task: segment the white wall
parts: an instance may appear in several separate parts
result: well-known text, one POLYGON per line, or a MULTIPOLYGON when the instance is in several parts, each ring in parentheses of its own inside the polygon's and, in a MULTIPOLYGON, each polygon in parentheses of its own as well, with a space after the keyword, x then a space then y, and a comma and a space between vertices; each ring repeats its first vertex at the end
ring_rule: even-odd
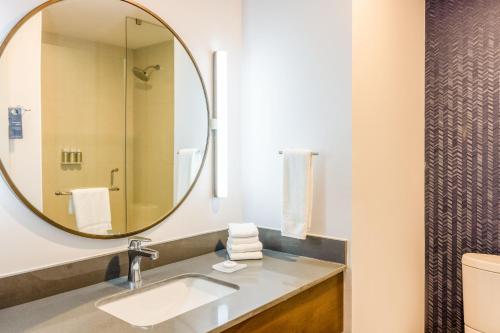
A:
POLYGON ((247 0, 243 2, 244 46, 244 71, 242 121, 242 165, 245 220, 267 227, 279 229, 281 218, 281 202, 282 158, 277 151, 286 148, 305 148, 320 152, 320 156, 314 157, 314 190, 313 219, 311 233, 349 239, 351 234, 351 26, 351 2, 344 0, 272 0, 247 0))
MULTIPOLYGON (((314 157, 314 179, 313 212, 311 233, 350 240, 351 236, 351 26, 351 2, 346 0, 243 0, 243 13, 244 72, 242 105, 242 165, 244 208, 244 220, 266 227, 279 229, 281 220, 282 158, 278 151, 285 148, 307 148, 319 152, 319 156, 314 157)), ((350 268, 345 275, 345 332, 350 332, 350 268)))
MULTIPOLYGON (((174 119, 175 124, 174 129, 174 193, 177 194, 178 188, 178 157, 177 152, 181 149, 198 149, 199 153, 196 163, 201 163, 201 157, 205 147, 206 130, 208 125, 206 116, 203 112, 205 103, 204 97, 198 93, 201 88, 195 69, 192 65, 190 59, 181 44, 176 40, 174 40, 174 107, 175 112, 174 119)), ((183 186, 179 192, 179 197, 174 196, 174 202, 183 198, 183 186)))
POLYGON ((352 320, 354 333, 386 333, 390 332, 413 333, 424 333, 424 148, 425 0, 353 0, 353 177, 352 294, 352 320))
POLYGON ((179 149, 192 148, 196 148, 203 152, 205 142, 207 123, 206 115, 204 114, 205 98, 199 92, 201 88, 195 69, 192 65, 191 61, 181 44, 176 40, 174 40, 174 62, 175 66, 174 75, 175 124, 174 131, 175 132, 174 145, 176 153, 179 149))
POLYGON ((42 23, 41 14, 38 14, 25 24, 11 40, 0 59, 0 156, 12 179, 16 181, 17 186, 27 198, 29 198, 34 206, 41 210, 43 206, 42 201, 42 171, 41 148, 41 75, 42 23), (9 107, 14 107, 18 105, 31 110, 31 112, 25 112, 22 117, 23 139, 8 140, 8 134, 9 127, 7 113, 9 107))
MULTIPOLYGON (((229 177, 230 198, 220 201, 212 200, 212 166, 210 153, 199 181, 188 199, 167 221, 143 234, 157 242, 179 238, 224 228, 228 222, 242 220, 242 207, 240 179, 240 84, 241 14, 241 2, 237 0, 215 0, 208 2, 204 0, 162 0, 142 0, 138 2, 154 11, 170 24, 183 39, 189 47, 197 61, 211 97, 211 52, 216 49, 227 49, 230 56, 230 81, 229 102, 230 110, 229 127, 231 166, 229 177)), ((104 254, 125 249, 127 239, 113 240, 94 240, 71 235, 51 226, 35 216, 21 203, 17 200, 4 181, 0 181, 0 235, 10 235, 3 238, 3 247, 9 249, 3 256, 16 254, 16 260, 3 259, 0 269, 0 277, 61 263, 104 254)), ((42 3, 42 0, 24 0, 20 1, 0 0, 0 39, 2 40, 18 20, 33 7, 42 3)))

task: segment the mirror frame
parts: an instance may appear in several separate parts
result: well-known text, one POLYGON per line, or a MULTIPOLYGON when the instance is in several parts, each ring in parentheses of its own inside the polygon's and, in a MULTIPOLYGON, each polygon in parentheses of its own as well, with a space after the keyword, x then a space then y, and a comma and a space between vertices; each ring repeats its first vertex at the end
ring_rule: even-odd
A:
MULTIPOLYGON (((155 13, 144 6, 131 0, 112 0, 115 1, 120 1, 133 6, 147 13, 153 17, 172 33, 181 44, 191 60, 195 68, 202 87, 205 99, 207 122, 207 129, 205 149, 199 169, 193 182, 181 200, 166 214, 158 220, 148 226, 138 230, 114 235, 101 235, 84 233, 64 226, 51 219, 32 205, 30 201, 25 197, 15 184, 4 165, 0 157, 0 171, 3 178, 20 201, 37 216, 46 222, 59 229, 78 236, 95 239, 116 239, 128 237, 145 231, 158 225, 163 222, 181 206, 186 199, 191 193, 197 182, 205 165, 210 141, 210 106, 206 86, 201 74, 199 67, 194 58, 191 52, 185 43, 171 26, 155 13)), ((20 28, 26 22, 33 16, 48 6, 67 0, 48 0, 33 9, 20 19, 10 31, 0 45, 0 58, 10 41, 20 28)))

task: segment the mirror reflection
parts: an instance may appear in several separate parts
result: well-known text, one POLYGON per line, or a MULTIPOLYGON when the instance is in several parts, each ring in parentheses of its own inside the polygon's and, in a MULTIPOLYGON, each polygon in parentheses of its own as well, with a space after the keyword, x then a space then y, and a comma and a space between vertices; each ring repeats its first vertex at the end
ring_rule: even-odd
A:
POLYGON ((121 235, 144 229, 165 218, 184 198, 193 184, 201 167, 207 142, 208 118, 204 90, 194 63, 182 44, 169 29, 147 12, 129 3, 118 0, 65 0, 46 7, 29 18, 8 42, 0 58, 0 109, 5 113, 0 118, 0 157, 7 177, 26 201, 49 221, 68 229, 92 235, 121 235))

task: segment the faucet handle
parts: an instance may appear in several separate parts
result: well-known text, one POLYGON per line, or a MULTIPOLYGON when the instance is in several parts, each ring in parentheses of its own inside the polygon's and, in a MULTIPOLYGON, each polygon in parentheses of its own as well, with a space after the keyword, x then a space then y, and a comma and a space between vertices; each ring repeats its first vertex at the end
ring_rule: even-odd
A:
POLYGON ((139 236, 133 236, 129 238, 129 249, 134 249, 136 250, 141 249, 141 246, 143 242, 151 242, 152 240, 148 238, 139 236))

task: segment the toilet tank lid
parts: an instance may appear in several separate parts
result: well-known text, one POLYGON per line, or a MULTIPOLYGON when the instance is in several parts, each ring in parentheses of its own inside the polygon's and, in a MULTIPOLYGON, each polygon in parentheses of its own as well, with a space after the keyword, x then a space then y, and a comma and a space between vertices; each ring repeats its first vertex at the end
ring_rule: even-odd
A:
POLYGON ((468 266, 479 269, 483 270, 492 271, 490 272, 500 273, 500 255, 481 254, 477 253, 468 253, 463 255, 462 260, 462 264, 468 266))

